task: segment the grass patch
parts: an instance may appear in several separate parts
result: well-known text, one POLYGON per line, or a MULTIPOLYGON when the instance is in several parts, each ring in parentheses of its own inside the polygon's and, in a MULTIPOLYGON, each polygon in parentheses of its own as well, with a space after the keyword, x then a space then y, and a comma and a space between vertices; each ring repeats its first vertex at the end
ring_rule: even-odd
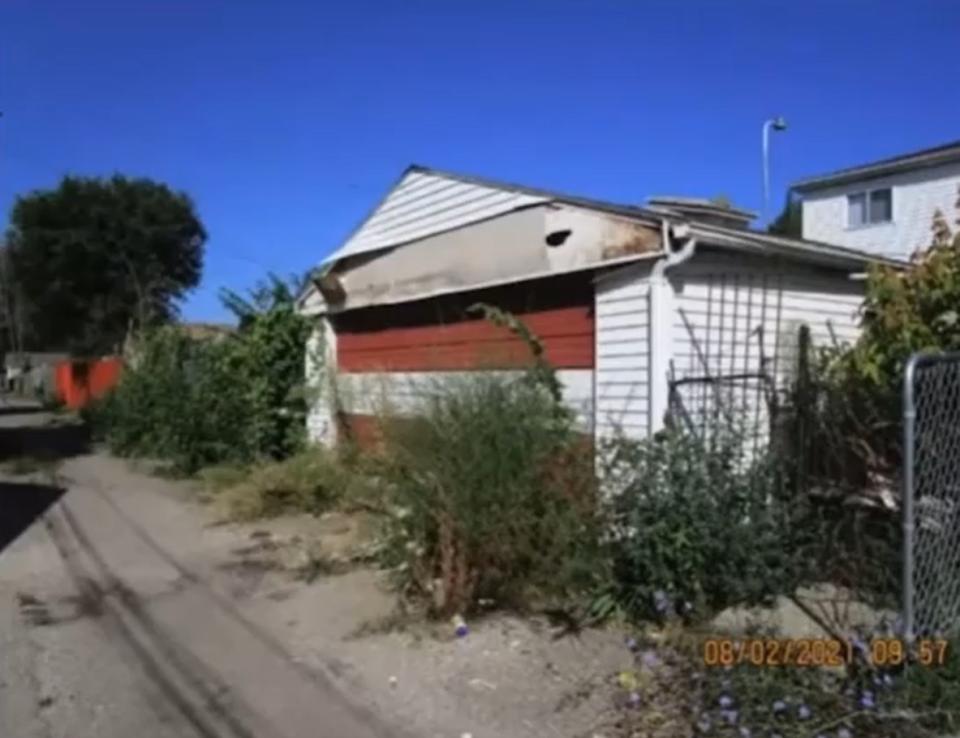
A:
POLYGON ((221 465, 206 468, 199 475, 207 499, 221 509, 230 520, 247 521, 293 513, 321 514, 364 488, 366 481, 342 462, 336 454, 324 448, 310 448, 282 461, 247 466, 221 465))

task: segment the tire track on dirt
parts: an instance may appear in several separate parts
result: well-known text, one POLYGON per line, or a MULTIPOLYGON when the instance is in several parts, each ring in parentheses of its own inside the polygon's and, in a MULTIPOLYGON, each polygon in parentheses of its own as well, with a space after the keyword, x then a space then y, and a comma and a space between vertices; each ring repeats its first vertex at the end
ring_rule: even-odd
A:
POLYGON ((251 711, 230 695, 228 687, 202 664, 180 648, 157 625, 143 607, 138 597, 114 573, 87 536, 65 503, 63 501, 45 516, 44 524, 72 580, 83 598, 100 606, 108 632, 119 637, 135 656, 148 679, 200 738, 263 738, 270 733, 261 729, 255 731, 248 727, 247 722, 257 722, 251 711), (85 556, 93 566, 87 568, 81 560, 85 556), (251 713, 242 720, 237 713, 251 713))
MULTIPOLYGON (((282 643, 242 614, 229 599, 215 590, 199 575, 187 567, 163 546, 136 520, 125 511, 93 480, 84 480, 84 487, 98 496, 134 533, 137 537, 185 580, 203 590, 221 612, 239 625, 252 637, 277 656, 283 659, 298 673, 327 694, 332 696, 358 720, 383 738, 398 738, 397 729, 387 730, 373 714, 346 697, 331 677, 312 668, 295 659, 282 643)), ((336 673, 336 668, 327 666, 331 672, 336 673)), ((66 478, 64 482, 74 482, 66 478)))

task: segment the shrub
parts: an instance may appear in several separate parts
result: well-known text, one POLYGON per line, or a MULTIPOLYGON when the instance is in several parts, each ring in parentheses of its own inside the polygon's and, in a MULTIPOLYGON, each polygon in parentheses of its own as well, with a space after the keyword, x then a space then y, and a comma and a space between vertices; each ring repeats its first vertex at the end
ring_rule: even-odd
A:
POLYGON ((803 451, 815 474, 855 490, 872 484, 874 475, 891 476, 900 462, 901 385, 905 363, 913 353, 921 351, 952 351, 960 349, 960 318, 956 307, 960 298, 960 232, 955 233, 941 211, 934 212, 931 246, 916 254, 907 268, 875 267, 870 272, 862 311, 861 334, 854 346, 834 346, 811 355, 808 346, 801 346, 801 357, 807 362, 801 373, 796 406, 806 413, 806 431, 803 451))
POLYGON ((577 440, 569 418, 559 411, 556 398, 538 381, 479 372, 475 377, 437 386, 416 410, 416 418, 386 423, 382 469, 395 509, 387 527, 386 563, 397 568, 404 584, 422 593, 432 592, 434 614, 443 615, 467 611, 481 598, 491 598, 503 604, 520 606, 534 598, 567 598, 590 592, 604 572, 598 545, 598 522, 583 481, 592 475, 592 455, 585 449, 576 450, 577 440))
POLYGON ((805 516, 795 524, 807 532, 807 550, 812 568, 822 579, 838 585, 858 600, 880 607, 891 607, 900 587, 902 528, 895 501, 898 495, 899 437, 899 394, 862 380, 859 350, 836 346, 814 352, 810 346, 808 330, 801 331, 799 370, 793 392, 784 412, 786 435, 778 449, 788 466, 797 498, 806 500, 805 516))
POLYGON ((785 487, 782 471, 770 456, 750 461, 735 433, 718 433, 706 441, 682 431, 668 431, 653 439, 635 442, 617 438, 605 451, 605 478, 611 486, 610 512, 613 523, 611 546, 618 594, 627 612, 642 618, 661 618, 683 612, 691 614, 714 611, 733 604, 758 604, 770 601, 777 594, 793 592, 803 572, 795 521, 800 514, 785 487))
POLYGON ((88 418, 113 451, 121 455, 144 456, 169 460, 178 471, 191 472, 207 464, 242 460, 250 456, 251 450, 245 437, 245 429, 250 415, 246 398, 237 389, 237 368, 240 361, 236 345, 229 342, 199 341, 188 338, 174 328, 164 328, 143 339, 137 363, 127 367, 118 386, 88 413, 88 418))
POLYGON ((294 290, 273 276, 270 282, 254 291, 254 304, 246 309, 239 307, 235 294, 231 303, 239 312, 240 330, 236 338, 241 344, 241 359, 238 367, 239 391, 245 392, 250 406, 250 419, 246 431, 248 444, 257 456, 281 460, 302 448, 306 435, 306 398, 303 390, 306 341, 310 330, 307 320, 296 312, 294 290))
POLYGON ((306 401, 303 390, 305 344, 310 325, 294 311, 294 290, 276 278, 254 291, 252 305, 231 292, 223 297, 227 305, 238 312, 240 330, 222 339, 192 339, 173 327, 162 328, 140 339, 136 361, 127 367, 117 388, 86 415, 116 453, 170 460, 177 471, 190 473, 210 464, 250 462, 256 459, 282 459, 302 448, 305 440, 306 401))

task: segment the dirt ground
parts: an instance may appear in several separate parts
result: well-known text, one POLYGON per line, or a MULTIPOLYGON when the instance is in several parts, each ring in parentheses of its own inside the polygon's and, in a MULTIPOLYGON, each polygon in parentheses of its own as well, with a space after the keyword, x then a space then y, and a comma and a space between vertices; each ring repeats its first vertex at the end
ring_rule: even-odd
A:
MULTIPOLYGON (((104 726, 145 723, 144 710, 174 711, 166 697, 148 700, 141 712, 127 685, 145 675, 137 652, 111 662, 107 654, 118 634, 95 626, 110 618, 156 629, 142 638, 161 647, 148 657, 183 682, 196 676, 190 663, 202 670, 204 686, 196 695, 173 683, 180 700, 195 701, 205 727, 177 727, 169 715, 144 735, 310 735, 312 707, 322 717, 328 735, 372 735, 519 738, 613 736, 605 728, 616 715, 616 674, 633 663, 622 633, 612 628, 556 638, 548 622, 494 613, 469 624, 468 636, 456 639, 449 624, 402 623, 384 575, 367 565, 345 562, 363 541, 361 517, 341 515, 287 517, 250 524, 223 523, 201 502, 196 484, 159 478, 129 463, 89 449, 84 442, 31 462, 4 463, 1 475, 9 495, 23 486, 52 492, 5 536, 0 563, 0 593, 9 615, 9 642, 25 642, 19 673, 0 674, 0 707, 17 706, 0 725, 9 735, 120 736, 104 726), (66 602, 88 583, 85 576, 68 577, 55 549, 58 527, 76 527, 86 560, 110 575, 100 586, 97 603, 75 617, 39 622, 30 602, 66 602), (240 731, 221 714, 231 705, 239 705, 228 717, 255 725, 265 715, 280 715, 282 725, 240 731), (101 663, 95 679, 85 678, 88 660, 76 644, 83 642, 101 663)), ((51 426, 40 422, 43 443, 51 426)))
MULTIPOLYGON (((558 638, 547 621, 494 613, 469 624, 469 635, 456 639, 451 624, 408 621, 398 614, 396 599, 384 575, 368 565, 342 563, 366 542, 360 532, 365 522, 355 516, 331 513, 321 517, 289 516, 246 524, 207 522, 202 555, 219 572, 230 593, 252 617, 278 635, 298 660, 316 669, 331 667, 347 690, 399 726, 422 736, 581 737, 603 736, 603 727, 612 720, 617 692, 615 675, 633 663, 622 632, 612 628, 558 638)), ((193 503, 195 492, 191 484, 149 479, 152 493, 176 500, 200 519, 209 519, 210 510, 193 503)), ((114 459, 97 458, 97 471, 112 479, 132 474, 114 459)))

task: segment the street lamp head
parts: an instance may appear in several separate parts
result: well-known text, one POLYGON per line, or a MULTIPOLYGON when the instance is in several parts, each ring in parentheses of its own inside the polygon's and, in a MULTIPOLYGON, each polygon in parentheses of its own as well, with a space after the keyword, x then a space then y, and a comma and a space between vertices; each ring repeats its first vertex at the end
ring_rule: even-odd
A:
POLYGON ((772 126, 774 130, 779 131, 783 131, 787 129, 787 123, 784 117, 780 116, 772 120, 772 126))

